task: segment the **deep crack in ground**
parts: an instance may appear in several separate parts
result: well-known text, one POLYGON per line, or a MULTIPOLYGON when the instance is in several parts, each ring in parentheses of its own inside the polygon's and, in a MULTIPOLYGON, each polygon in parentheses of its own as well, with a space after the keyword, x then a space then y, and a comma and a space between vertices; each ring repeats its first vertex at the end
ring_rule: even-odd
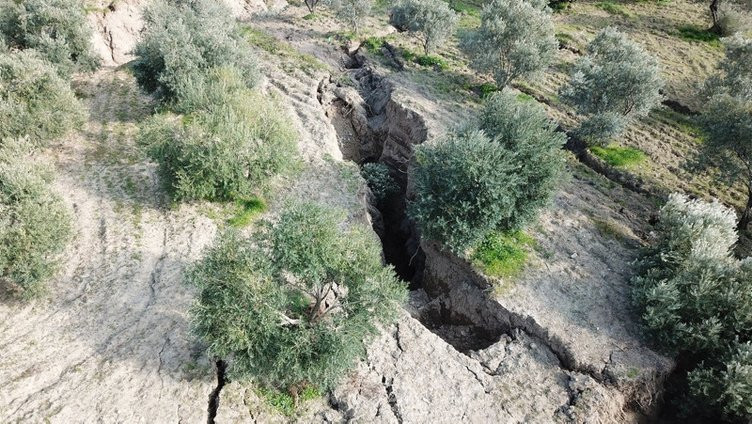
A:
POLYGON ((214 390, 210 393, 208 405, 208 413, 207 424, 214 424, 219 405, 221 391, 226 383, 226 371, 227 365, 225 361, 221 360, 217 360, 215 364, 217 379, 217 384, 214 390))

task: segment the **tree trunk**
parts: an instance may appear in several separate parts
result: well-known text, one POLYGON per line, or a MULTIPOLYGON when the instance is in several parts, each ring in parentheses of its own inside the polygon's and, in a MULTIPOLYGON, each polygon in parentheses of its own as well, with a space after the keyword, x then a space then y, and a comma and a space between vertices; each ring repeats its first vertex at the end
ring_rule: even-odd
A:
POLYGON ((719 34, 721 33, 721 29, 719 25, 719 7, 722 0, 711 0, 710 9, 712 20, 712 27, 708 30, 714 33, 719 34))
MULTIPOLYGON (((311 14, 315 12, 314 11, 315 7, 318 2, 318 0, 304 0, 305 3, 308 9, 311 14)), ((718 0, 713 0, 716 1, 720 1, 718 0)))
POLYGON ((746 233, 747 228, 749 224, 752 219, 752 188, 748 188, 748 198, 746 206, 744 211, 739 221, 737 229, 740 234, 746 233))

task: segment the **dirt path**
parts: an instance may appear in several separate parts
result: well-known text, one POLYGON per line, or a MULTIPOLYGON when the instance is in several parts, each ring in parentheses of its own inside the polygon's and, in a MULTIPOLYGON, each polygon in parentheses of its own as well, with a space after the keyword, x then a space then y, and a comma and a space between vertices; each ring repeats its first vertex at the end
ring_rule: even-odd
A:
POLYGON ((132 77, 124 71, 108 67, 82 83, 78 89, 88 97, 91 117, 85 128, 49 151, 57 163, 59 176, 56 184, 74 214, 76 237, 65 254, 59 277, 50 283, 47 295, 29 304, 0 304, 0 382, 0 417, 2 422, 202 422, 206 420, 207 400, 215 382, 211 366, 190 334, 187 312, 192 298, 192 289, 183 285, 180 278, 186 264, 212 239, 215 229, 210 220, 197 214, 191 207, 169 208, 157 183, 154 166, 146 161, 135 145, 136 122, 146 116, 151 108, 146 97, 140 93, 132 77))

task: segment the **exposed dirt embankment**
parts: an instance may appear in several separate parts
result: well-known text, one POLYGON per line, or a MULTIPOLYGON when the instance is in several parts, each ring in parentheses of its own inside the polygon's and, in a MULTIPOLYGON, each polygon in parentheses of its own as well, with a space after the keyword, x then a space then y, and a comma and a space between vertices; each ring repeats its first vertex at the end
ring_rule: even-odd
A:
POLYGON ((533 340, 532 353, 546 350, 560 372, 596 384, 611 401, 603 404, 607 417, 637 417, 633 414, 652 415, 660 403, 661 385, 673 366, 672 361, 655 353, 646 346, 635 323, 636 318, 629 309, 628 264, 635 253, 634 242, 604 238, 590 213, 611 219, 610 214, 630 215, 598 191, 578 181, 567 183, 550 211, 542 217, 541 232, 550 230, 551 248, 563 249, 550 259, 552 267, 542 261, 535 263, 529 277, 501 296, 492 295, 494 282, 479 273, 471 264, 431 242, 422 241, 404 211, 412 190, 408 177, 415 145, 429 141, 442 125, 436 122, 428 122, 421 113, 410 107, 409 93, 396 89, 365 64, 365 59, 357 56, 351 63, 353 80, 357 82, 363 101, 359 103, 352 93, 344 95, 342 89, 333 88, 332 116, 350 118, 355 135, 364 141, 360 146, 348 146, 349 151, 357 152, 356 161, 378 161, 388 166, 403 191, 398 199, 380 206, 384 228, 377 228, 384 241, 385 254, 415 291, 413 314, 435 333, 459 350, 474 358, 501 341, 533 340), (582 211, 594 198, 604 206, 604 211, 582 211), (568 247, 578 249, 562 259, 558 254, 566 253, 568 247))

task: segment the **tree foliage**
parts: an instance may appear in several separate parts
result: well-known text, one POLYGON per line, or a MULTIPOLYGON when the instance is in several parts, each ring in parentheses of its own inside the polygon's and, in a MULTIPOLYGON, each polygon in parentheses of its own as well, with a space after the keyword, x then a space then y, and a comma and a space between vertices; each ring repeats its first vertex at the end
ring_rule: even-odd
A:
POLYGON ((421 40, 425 54, 427 54, 445 41, 453 32, 458 19, 456 13, 450 9, 446 2, 439 0, 401 0, 390 10, 390 24, 402 31, 408 31, 414 34, 421 40))
POLYGON ((87 20, 83 3, 78 0, 26 0, 22 1, 0 0, 0 33, 9 47, 19 49, 36 49, 46 59, 57 66, 65 76, 77 71, 92 71, 99 65, 99 57, 93 52, 91 44, 92 32, 87 20))
POLYGON ((294 166, 297 149, 297 135, 275 102, 246 87, 243 76, 234 68, 212 70, 197 84, 183 90, 176 103, 178 109, 190 112, 181 118, 169 113, 157 115, 144 124, 141 131, 140 142, 147 147, 151 155, 160 165, 160 172, 177 200, 205 199, 212 200, 245 199, 259 193, 274 176, 289 170, 294 166))
POLYGON ((747 189, 747 204, 739 222, 739 231, 745 231, 752 216, 752 40, 736 37, 726 40, 726 57, 720 64, 721 73, 708 79, 706 91, 709 95, 705 108, 699 120, 702 127, 707 135, 707 140, 702 146, 697 157, 697 164, 704 168, 717 164, 720 171, 719 176, 730 183, 743 182, 747 189))
POLYGON ((0 139, 28 136, 35 145, 42 145, 51 140, 62 136, 83 123, 85 113, 83 107, 76 98, 68 83, 63 80, 52 65, 42 59, 35 51, 29 50, 17 52, 0 51, 0 123, 0 139))
POLYGON ((558 48, 558 43, 555 38, 550 9, 545 2, 522 0, 493 0, 483 7, 480 27, 473 31, 463 40, 462 47, 471 59, 471 66, 480 71, 492 73, 498 86, 505 87, 518 77, 532 78, 551 62, 558 48))
POLYGON ((56 257, 65 247, 72 233, 70 216, 60 197, 53 193, 50 187, 52 176, 51 168, 30 155, 34 145, 24 139, 13 139, 5 138, 0 143, 0 287, 15 296, 25 298, 31 297, 42 290, 44 281, 53 275, 56 269, 56 257))
POLYGON ((720 410, 725 417, 733 419, 738 418, 747 419, 752 416, 752 345, 749 341, 745 343, 735 343, 734 347, 725 357, 721 364, 715 367, 704 363, 696 369, 691 371, 688 376, 691 394, 705 405, 711 405, 720 410))
POLYGON ((379 163, 367 163, 362 166, 361 173, 368 185, 376 201, 379 202, 386 200, 400 191, 400 187, 390 174, 389 169, 386 165, 379 163))
POLYGON ((283 210, 275 222, 267 222, 250 239, 234 232, 224 233, 188 275, 188 280, 200 288, 200 296, 192 311, 196 333, 208 343, 210 355, 230 359, 230 371, 238 378, 251 377, 265 385, 281 389, 304 385, 328 388, 363 354, 367 342, 377 331, 377 326, 391 323, 406 295, 406 288, 396 277, 392 268, 382 266, 380 247, 370 228, 357 225, 343 226, 341 213, 320 205, 309 203, 293 203, 283 210))
POLYGON ((209 69, 220 67, 236 67, 248 87, 254 86, 259 78, 256 60, 247 42, 243 39, 236 21, 226 7, 219 2, 208 0, 158 0, 149 4, 144 13, 145 28, 141 40, 136 47, 135 52, 138 57, 133 67, 139 82, 149 91, 160 89, 163 96, 170 100, 180 93, 187 85, 198 84, 207 74, 209 69))
POLYGON ((752 333, 752 259, 739 260, 734 257, 732 250, 737 240, 734 212, 716 202, 709 203, 673 194, 660 212, 657 240, 639 262, 639 273, 633 280, 635 302, 641 310, 644 323, 662 346, 680 354, 689 360, 690 365, 700 365, 689 373, 690 394, 700 398, 711 396, 713 402, 695 402, 696 406, 716 407, 728 414, 751 418, 749 407, 752 403, 751 381, 747 379, 749 363, 749 343, 752 333))
POLYGON ((371 12, 374 5, 374 0, 333 0, 331 3, 336 13, 336 16, 347 24, 355 34, 359 33, 362 22, 371 12))
POLYGON ((563 168, 563 161, 560 151, 565 136, 557 132, 540 105, 530 102, 520 102, 514 95, 505 92, 491 97, 481 113, 479 121, 434 143, 423 144, 416 149, 416 166, 411 177, 415 185, 415 199, 409 204, 409 214, 417 222, 424 237, 439 241, 461 254, 467 248, 475 245, 493 230, 507 231, 517 229, 535 217, 538 211, 550 198, 563 168))
POLYGON ((631 121, 638 117, 645 116, 661 101, 660 89, 663 85, 657 60, 643 51, 641 47, 613 28, 606 28, 600 32, 588 46, 587 55, 576 62, 568 85, 563 88, 561 94, 562 100, 571 105, 586 118, 578 130, 578 135, 590 143, 605 145, 608 141, 622 132, 631 121))

